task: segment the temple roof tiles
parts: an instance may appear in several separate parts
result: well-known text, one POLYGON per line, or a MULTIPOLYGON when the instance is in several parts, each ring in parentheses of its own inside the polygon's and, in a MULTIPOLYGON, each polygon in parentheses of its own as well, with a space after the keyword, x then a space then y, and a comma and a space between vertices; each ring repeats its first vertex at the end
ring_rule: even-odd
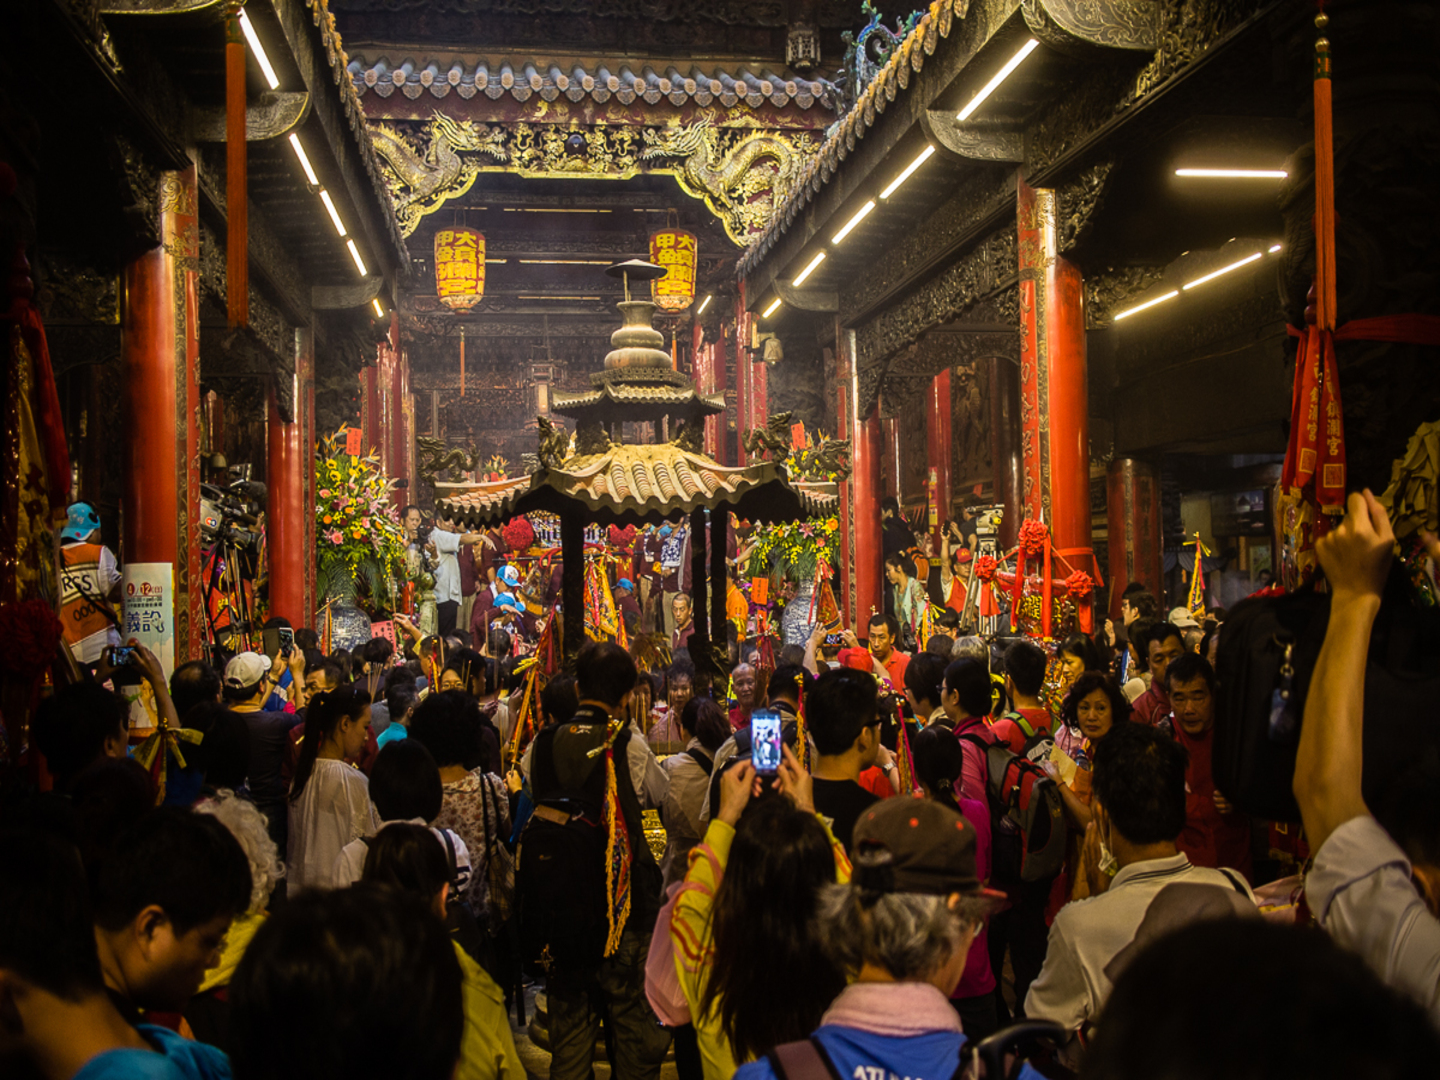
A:
POLYGON ((602 103, 612 98, 625 105, 637 100, 656 105, 665 99, 675 106, 718 103, 726 108, 742 103, 755 108, 767 102, 777 107, 796 106, 805 111, 817 104, 832 106, 825 83, 803 78, 787 70, 778 73, 765 66, 757 72, 743 66, 730 70, 717 67, 707 71, 692 63, 684 72, 674 64, 634 65, 622 61, 556 62, 545 59, 492 59, 469 57, 404 57, 398 60, 386 55, 373 59, 358 55, 348 62, 348 72, 357 95, 372 92, 384 99, 398 91, 413 100, 426 92, 439 99, 453 92, 465 100, 482 93, 493 100, 507 94, 523 103, 535 95, 544 101, 592 99, 602 103))
POLYGON ((839 501, 835 485, 792 483, 784 467, 768 460, 737 468, 724 467, 705 455, 690 452, 670 443, 639 445, 617 444, 600 454, 571 456, 559 468, 541 469, 531 476, 477 484, 436 484, 437 510, 470 528, 487 525, 536 510, 558 513, 567 505, 582 504, 590 519, 600 524, 633 524, 665 521, 700 508, 728 507, 739 515, 764 520, 786 520, 834 512, 839 501))
POLYGON ((927 56, 933 53, 940 39, 949 36, 956 16, 963 18, 969 8, 969 0, 935 0, 926 13, 891 56, 855 104, 831 130, 820 150, 809 159, 787 196, 774 210, 767 225, 756 237, 739 260, 738 269, 741 277, 755 270, 778 240, 836 172, 843 161, 896 98, 909 88, 912 76, 922 70, 927 56))
POLYGON ((574 411, 590 409, 603 403, 622 405, 647 405, 682 406, 694 403, 705 413, 718 413, 725 409, 724 392, 707 395, 696 392, 691 386, 651 385, 638 385, 608 382, 592 390, 577 392, 555 392, 553 396, 553 410, 564 415, 574 411))

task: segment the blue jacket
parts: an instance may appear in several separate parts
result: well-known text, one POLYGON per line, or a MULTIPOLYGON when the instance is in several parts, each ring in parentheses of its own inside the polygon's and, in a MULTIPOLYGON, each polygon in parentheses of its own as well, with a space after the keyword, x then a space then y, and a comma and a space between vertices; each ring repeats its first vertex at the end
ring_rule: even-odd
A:
MULTIPOLYGON (((909 1036, 885 1036, 837 1025, 826 1025, 817 1029, 813 1037, 822 1045, 842 1080, 950 1080, 958 1068, 960 1048, 965 1044, 965 1035, 955 1032, 941 1031, 909 1036)), ((735 1080, 779 1080, 767 1059, 761 1059, 742 1066, 735 1074, 735 1080)))
POLYGON ((141 1024, 136 1028, 158 1052, 135 1049, 121 1049, 104 1052, 91 1059, 74 1075, 73 1080, 230 1080, 232 1074, 228 1057, 216 1047, 184 1038, 167 1028, 141 1024))

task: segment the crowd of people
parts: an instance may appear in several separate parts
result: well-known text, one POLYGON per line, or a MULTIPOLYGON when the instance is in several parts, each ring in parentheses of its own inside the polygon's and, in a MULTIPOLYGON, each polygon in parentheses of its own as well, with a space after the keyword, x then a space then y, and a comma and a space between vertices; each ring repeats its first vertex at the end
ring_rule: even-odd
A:
MULTIPOLYGON (((1225 623, 1166 616, 1143 589, 1124 596, 1122 623, 1057 644, 941 633, 910 650, 897 615, 882 613, 831 649, 820 626, 803 647, 736 641, 728 672, 685 650, 679 611, 666 650, 593 641, 538 694, 533 738, 519 725, 526 674, 509 630, 488 619, 475 640, 456 609, 436 650, 419 634, 325 654, 312 630, 294 629, 294 648, 181 665, 169 679, 147 649, 49 697, 33 728, 53 789, 7 792, 0 846, 0 1072, 44 1080, 525 1077, 511 1018, 531 980, 543 981, 550 1078, 585 1080, 601 1046, 617 1078, 657 1078, 669 1057, 682 1080, 951 1076, 1008 1026, 1024 1019, 1030 1035, 1006 1045, 1046 1074, 1094 1077, 1406 1076, 1440 1059, 1440 778, 1430 761, 1393 785, 1402 810, 1367 806, 1361 790, 1364 659, 1393 545, 1386 516, 1366 493, 1317 549, 1333 595, 1328 631, 1305 704, 1294 790, 1304 821, 1303 904, 1276 904, 1266 889, 1289 868, 1273 852, 1271 824, 1248 817, 1214 783, 1213 742, 1221 705, 1214 656, 1225 623), (171 727, 200 735, 168 760, 163 791, 130 752, 127 707, 106 681, 142 678, 171 727), (779 718, 779 767, 757 749, 759 719, 779 718), (643 818, 655 810, 665 831, 663 851, 651 851, 643 818)), ((497 560, 493 588, 514 587, 497 560)))

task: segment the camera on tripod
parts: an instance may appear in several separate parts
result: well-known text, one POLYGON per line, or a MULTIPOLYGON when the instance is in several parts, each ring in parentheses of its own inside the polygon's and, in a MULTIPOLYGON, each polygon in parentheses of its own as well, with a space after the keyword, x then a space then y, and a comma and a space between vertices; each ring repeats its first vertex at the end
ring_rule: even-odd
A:
POLYGON ((260 539, 260 518, 267 492, 263 483, 241 479, 224 488, 209 484, 201 484, 200 526, 202 538, 207 543, 222 543, 241 548, 255 549, 260 539))
POLYGON ((973 508, 974 516, 973 521, 977 535, 982 538, 993 538, 998 536, 1003 518, 1005 508, 1003 504, 981 505, 973 508))

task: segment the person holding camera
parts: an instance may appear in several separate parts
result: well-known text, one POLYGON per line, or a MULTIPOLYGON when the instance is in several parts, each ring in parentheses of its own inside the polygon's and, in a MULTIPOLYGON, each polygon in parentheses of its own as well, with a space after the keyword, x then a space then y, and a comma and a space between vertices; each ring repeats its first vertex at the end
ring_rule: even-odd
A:
MULTIPOLYGON (((1337 943, 1363 957, 1387 984, 1415 998, 1440 1025, 1440 830, 1435 809, 1440 797, 1432 771, 1401 779, 1398 793, 1413 812, 1402 816, 1404 833, 1392 837, 1373 817, 1362 793, 1365 676, 1370 640, 1396 543, 1388 514, 1369 490, 1350 495, 1345 520, 1315 545, 1332 594, 1329 620, 1306 700, 1292 786, 1315 859, 1305 881, 1306 900, 1319 923, 1337 943)), ((1427 533, 1424 540, 1430 557, 1440 563, 1440 542, 1427 533)))
POLYGON ((430 535, 428 546, 435 553, 434 589, 437 608, 438 630, 441 637, 447 637, 455 631, 462 597, 458 556, 461 546, 480 542, 484 537, 483 533, 460 532, 457 525, 447 518, 438 519, 430 535))

